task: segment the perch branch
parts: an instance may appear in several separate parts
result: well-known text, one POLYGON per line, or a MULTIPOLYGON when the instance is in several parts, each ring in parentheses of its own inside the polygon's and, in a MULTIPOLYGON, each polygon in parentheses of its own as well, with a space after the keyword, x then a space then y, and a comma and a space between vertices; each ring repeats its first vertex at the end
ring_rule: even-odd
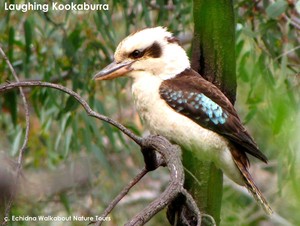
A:
MULTIPOLYGON (((180 155, 180 151, 177 147, 173 145, 165 138, 161 136, 151 136, 151 135, 143 140, 143 147, 148 148, 152 148, 160 154, 164 160, 166 165, 170 172, 170 182, 168 186, 161 195, 157 198, 151 203, 143 210, 135 216, 132 220, 125 224, 125 226, 136 226, 143 225, 147 222, 157 213, 168 205, 173 200, 180 194, 186 195, 186 191, 183 187, 184 181, 184 171, 180 155)), ((200 211, 196 205, 191 196, 186 196, 189 202, 193 206, 193 210, 197 212, 197 226, 201 223, 200 211)))
MULTIPOLYGON (((156 160, 155 164, 151 166, 151 171, 162 165, 166 165, 170 172, 170 183, 163 193, 130 221, 125 226, 135 226, 142 225, 148 221, 157 213, 169 204, 176 197, 181 194, 185 196, 187 200, 188 211, 192 211, 196 212, 196 221, 199 226, 201 222, 200 212, 194 201, 190 195, 186 195, 187 193, 183 187, 184 181, 184 170, 181 161, 180 152, 177 147, 171 144, 166 138, 159 136, 149 136, 143 139, 133 133, 128 129, 119 123, 111 119, 92 110, 86 101, 77 93, 63 86, 56 84, 38 81, 23 81, 21 82, 17 82, 5 84, 0 86, 0 93, 16 88, 23 87, 32 87, 36 86, 53 88, 59 90, 68 94, 75 98, 83 107, 89 116, 91 116, 109 123, 119 129, 137 143, 141 147, 144 158, 152 158, 153 160, 153 155, 144 154, 147 150, 152 151, 156 151, 161 155, 161 159, 156 160)), ((107 215, 111 211, 121 198, 125 196, 131 187, 135 185, 149 170, 146 163, 145 169, 138 175, 132 181, 110 205, 105 211, 103 215, 107 215)), ((96 222, 98 226, 102 222, 96 222)), ((147 164, 147 160, 144 160, 147 164)))

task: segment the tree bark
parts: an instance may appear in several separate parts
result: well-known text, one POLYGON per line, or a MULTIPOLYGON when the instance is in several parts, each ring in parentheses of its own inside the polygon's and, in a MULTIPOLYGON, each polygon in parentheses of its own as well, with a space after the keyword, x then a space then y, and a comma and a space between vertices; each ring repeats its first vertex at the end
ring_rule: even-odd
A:
MULTIPOLYGON (((193 11, 194 17, 194 33, 192 51, 192 68, 200 73, 204 78, 213 83, 225 94, 232 103, 235 103, 236 91, 235 46, 235 27, 233 3, 232 0, 194 0, 194 7, 193 11)), ((221 209, 223 177, 221 170, 217 169, 215 165, 210 162, 200 161, 194 157, 193 153, 187 150, 183 150, 183 163, 185 167, 190 173, 186 173, 185 185, 187 189, 192 195, 196 201, 201 213, 205 213, 212 216, 215 220, 217 225, 220 225, 220 215, 221 209)), ((204 218, 201 225, 210 225, 204 218)))

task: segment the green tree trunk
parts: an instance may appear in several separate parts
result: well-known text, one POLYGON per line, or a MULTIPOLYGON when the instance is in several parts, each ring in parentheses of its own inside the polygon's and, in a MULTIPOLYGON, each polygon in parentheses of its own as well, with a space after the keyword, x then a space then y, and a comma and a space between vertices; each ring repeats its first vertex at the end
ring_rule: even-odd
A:
MULTIPOLYGON (((194 0, 194 7, 193 11, 194 17, 194 35, 192 53, 192 68, 199 72, 203 77, 218 86, 233 104, 235 102, 236 90, 235 55, 235 28, 233 4, 232 0, 194 0)), ((191 173, 186 173, 186 179, 185 186, 194 197, 202 213, 210 214, 215 220, 218 226, 220 224, 220 218, 222 195, 222 187, 223 181, 222 172, 216 168, 214 164, 209 162, 201 162, 193 157, 193 153, 187 150, 183 151, 183 161, 185 168, 191 173)), ((205 220, 208 218, 203 218, 202 225, 211 225, 205 220)))

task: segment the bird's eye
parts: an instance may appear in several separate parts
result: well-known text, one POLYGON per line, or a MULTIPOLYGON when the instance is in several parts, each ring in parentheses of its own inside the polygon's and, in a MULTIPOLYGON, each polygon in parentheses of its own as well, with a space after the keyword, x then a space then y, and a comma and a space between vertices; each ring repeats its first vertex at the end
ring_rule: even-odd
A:
POLYGON ((136 59, 142 57, 144 53, 138 50, 134 50, 130 55, 131 58, 136 59))

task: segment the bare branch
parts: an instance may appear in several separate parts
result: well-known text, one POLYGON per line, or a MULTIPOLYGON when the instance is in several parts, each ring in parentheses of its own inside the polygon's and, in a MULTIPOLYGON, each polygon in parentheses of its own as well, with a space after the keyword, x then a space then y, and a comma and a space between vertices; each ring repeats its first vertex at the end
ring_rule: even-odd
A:
MULTIPOLYGON (((25 111, 25 116, 26 126, 24 140, 22 145, 19 151, 18 161, 16 178, 15 179, 15 185, 17 185, 22 168, 23 158, 24 153, 27 146, 29 134, 30 126, 30 117, 28 104, 24 93, 22 88, 20 86, 19 88, 20 92, 25 111)), ((2 46, 0 43, 0 52, 2 56, 6 62, 13 76, 18 83, 19 79, 13 67, 5 53, 2 48, 2 46)), ((3 219, 7 218, 10 212, 13 202, 14 197, 15 193, 11 193, 9 200, 6 206, 5 213, 5 218, 3 219)), ((2 225, 6 225, 7 221, 3 220, 2 225)))
MULTIPOLYGON (((123 188, 123 189, 117 196, 109 205, 105 210, 103 214, 100 217, 100 219, 102 219, 106 217, 113 209, 129 191, 132 187, 140 181, 149 171, 145 168, 143 168, 139 174, 131 180, 127 186, 123 188)), ((103 221, 94 221, 96 222, 92 222, 88 223, 91 224, 96 223, 95 226, 99 226, 101 225, 103 221)))
MULTIPOLYGON (((141 147, 145 160, 146 166, 123 190, 113 201, 104 212, 102 216, 107 216, 115 206, 128 192, 149 170, 153 170, 162 165, 166 165, 170 172, 170 183, 163 193, 130 221, 125 225, 130 226, 135 226, 142 225, 149 221, 153 216, 164 208, 174 200, 177 196, 181 194, 185 196, 187 200, 187 211, 191 210, 196 213, 196 219, 197 225, 200 225, 201 219, 199 210, 191 196, 186 191, 183 187, 184 181, 184 170, 181 162, 180 151, 178 147, 172 144, 165 138, 161 136, 149 136, 145 138, 141 138, 119 123, 111 119, 92 110, 86 101, 77 93, 61 85, 51 83, 38 81, 22 81, 1 85, 0 88, 0 93, 20 87, 34 87, 36 86, 53 88, 66 93, 75 98, 83 107, 89 116, 91 116, 109 123, 119 129, 137 143, 141 147), (154 151, 158 152, 162 157, 154 160, 154 155, 146 152, 153 152, 154 151), (149 166, 147 166, 153 159, 154 163, 149 166)), ((92 223, 96 223, 101 226, 101 222, 90 222, 92 223)))
MULTIPOLYGON (((151 135, 144 139, 143 147, 153 148, 154 149, 161 154, 170 172, 170 182, 168 186, 160 196, 146 207, 146 208, 136 215, 132 220, 125 224, 125 226, 136 226, 143 225, 153 217, 157 213, 171 203, 177 196, 181 194, 185 195, 187 191, 183 188, 184 180, 184 171, 183 166, 181 160, 180 150, 177 146, 173 145, 165 138, 161 136, 153 136, 151 135)), ((193 207, 195 212, 197 212, 197 225, 200 225, 201 221, 200 212, 197 206, 194 206, 195 202, 190 200, 191 196, 186 197, 193 207)))

